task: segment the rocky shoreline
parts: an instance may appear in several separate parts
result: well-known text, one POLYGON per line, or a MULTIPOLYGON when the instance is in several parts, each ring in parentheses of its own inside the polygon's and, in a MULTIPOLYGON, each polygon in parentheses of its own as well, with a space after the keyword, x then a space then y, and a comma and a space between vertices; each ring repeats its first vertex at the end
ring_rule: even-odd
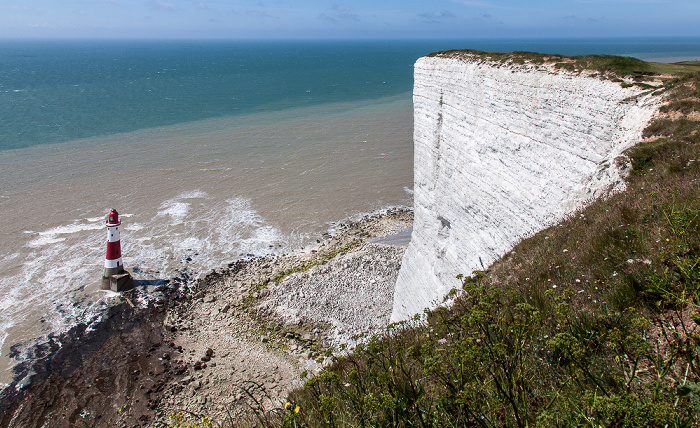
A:
POLYGON ((291 389, 301 385, 305 376, 311 375, 328 361, 328 356, 343 345, 353 347, 359 335, 379 333, 388 324, 392 306, 394 287, 413 220, 412 210, 394 209, 340 225, 334 236, 324 234, 313 248, 290 255, 285 254, 237 261, 221 271, 213 271, 184 295, 175 291, 177 284, 158 289, 167 296, 161 303, 144 307, 133 305, 127 293, 114 305, 98 328, 88 329, 81 325, 56 340, 62 345, 50 356, 33 363, 34 382, 25 389, 7 388, 0 399, 0 427, 80 426, 131 427, 167 425, 170 414, 181 411, 194 420, 207 414, 221 423, 234 419, 251 406, 262 406, 268 409, 280 406, 291 389))

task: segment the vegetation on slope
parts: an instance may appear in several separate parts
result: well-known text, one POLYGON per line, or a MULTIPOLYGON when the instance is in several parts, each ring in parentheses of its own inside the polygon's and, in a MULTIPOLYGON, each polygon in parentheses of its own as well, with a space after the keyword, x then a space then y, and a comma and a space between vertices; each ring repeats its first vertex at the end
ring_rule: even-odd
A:
POLYGON ((629 86, 633 84, 647 88, 655 88, 683 73, 692 73, 697 71, 698 67, 695 62, 684 62, 671 64, 647 62, 631 57, 604 55, 568 56, 552 54, 544 54, 531 52, 515 51, 507 53, 470 50, 453 50, 433 53, 428 57, 477 58, 506 65, 522 65, 527 64, 538 66, 549 64, 554 65, 555 68, 577 73, 595 73, 599 76, 620 82, 624 86, 629 86))
POLYGON ((407 426, 551 427, 566 426, 614 427, 688 427, 700 425, 700 120, 700 71, 664 82, 670 97, 660 116, 644 131, 645 142, 627 151, 633 169, 625 192, 595 202, 565 221, 525 240, 489 269, 463 278, 463 290, 457 290, 453 306, 426 312, 425 317, 389 327, 386 337, 374 337, 331 365, 289 396, 289 402, 272 411, 255 410, 247 424, 262 426, 353 426, 392 427, 407 426))
POLYGON ((413 322, 392 327, 387 338, 374 338, 347 357, 341 358, 290 396, 290 407, 259 421, 290 426, 594 426, 606 427, 643 426, 687 427, 700 425, 700 182, 700 125, 696 115, 700 108, 700 72, 666 83, 673 96, 663 115, 644 131, 648 141, 628 151, 633 167, 627 191, 597 202, 558 225, 524 241, 490 269, 464 278, 464 287, 450 309, 440 308, 427 313, 427 322, 413 322))

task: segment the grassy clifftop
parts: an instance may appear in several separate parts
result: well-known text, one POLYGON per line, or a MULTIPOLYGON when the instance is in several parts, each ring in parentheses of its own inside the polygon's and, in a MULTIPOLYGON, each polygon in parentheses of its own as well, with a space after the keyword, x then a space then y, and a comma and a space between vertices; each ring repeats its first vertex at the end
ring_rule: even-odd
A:
POLYGON ((635 84, 648 87, 656 87, 672 80, 683 74, 696 72, 700 66, 698 62, 683 62, 671 64, 647 62, 631 57, 605 55, 567 56, 552 54, 544 54, 531 52, 515 51, 507 53, 470 50, 453 50, 431 53, 428 57, 477 59, 507 65, 523 65, 527 64, 536 66, 547 65, 552 65, 556 68, 578 73, 584 72, 593 73, 601 77, 619 81, 624 84, 635 84))

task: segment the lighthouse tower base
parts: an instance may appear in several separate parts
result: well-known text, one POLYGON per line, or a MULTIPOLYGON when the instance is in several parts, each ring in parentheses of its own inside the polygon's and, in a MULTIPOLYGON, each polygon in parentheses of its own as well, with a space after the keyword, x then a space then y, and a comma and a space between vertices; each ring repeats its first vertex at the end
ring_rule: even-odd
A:
POLYGON ((126 291, 132 289, 134 285, 134 280, 130 273, 122 268, 120 273, 112 274, 107 276, 107 269, 105 269, 105 273, 103 275, 101 288, 107 290, 112 290, 118 292, 126 291))
POLYGON ((103 277, 104 279, 108 279, 113 275, 117 275, 121 274, 125 272, 125 271, 122 264, 119 265, 115 267, 105 267, 103 271, 103 277))

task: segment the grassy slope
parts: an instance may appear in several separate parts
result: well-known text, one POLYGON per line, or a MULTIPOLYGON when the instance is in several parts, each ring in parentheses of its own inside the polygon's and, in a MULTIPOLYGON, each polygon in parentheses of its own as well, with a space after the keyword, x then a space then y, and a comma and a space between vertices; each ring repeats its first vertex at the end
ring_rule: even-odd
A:
MULTIPOLYGON (((641 63, 637 60, 613 57, 570 58, 526 53, 497 54, 475 53, 504 63, 549 62, 596 69, 601 77, 614 79, 659 80, 657 73, 687 74, 678 80, 663 75, 663 89, 670 94, 670 103, 661 110, 667 114, 650 124, 645 133, 646 141, 627 152, 633 167, 627 191, 595 203, 559 224, 525 240, 485 272, 475 272, 466 278, 452 309, 439 308, 427 314, 427 322, 409 322, 390 327, 386 338, 374 338, 349 356, 335 359, 333 364, 290 395, 288 405, 273 412, 255 412, 252 421, 262 426, 496 426, 687 427, 700 425, 700 122, 688 119, 700 111, 700 72, 692 63, 679 66, 641 63)), ((465 55, 462 51, 438 55, 465 55)))
MULTIPOLYGON (((411 323, 393 328, 388 339, 374 339, 347 358, 338 358, 334 364, 289 397, 293 405, 273 421, 277 424, 319 426, 353 425, 362 426, 697 426, 700 422, 700 344, 698 307, 700 300, 700 122, 689 120, 687 115, 700 111, 700 71, 678 79, 664 81, 672 101, 663 109, 668 115, 653 122, 644 133, 648 140, 628 152, 633 168, 627 191, 595 203, 560 224, 522 242, 486 272, 478 272, 466 279, 453 308, 430 311, 427 324, 411 323)), ((688 66, 648 65, 640 68, 635 60, 605 58, 597 69, 602 73, 653 79, 654 69, 667 73, 686 72, 688 66)), ((555 62, 584 63, 589 59, 562 59, 555 62)))

